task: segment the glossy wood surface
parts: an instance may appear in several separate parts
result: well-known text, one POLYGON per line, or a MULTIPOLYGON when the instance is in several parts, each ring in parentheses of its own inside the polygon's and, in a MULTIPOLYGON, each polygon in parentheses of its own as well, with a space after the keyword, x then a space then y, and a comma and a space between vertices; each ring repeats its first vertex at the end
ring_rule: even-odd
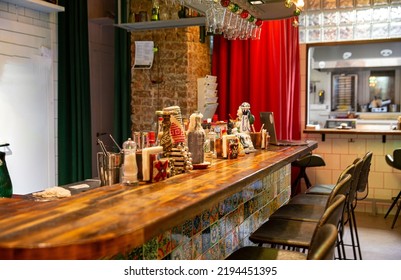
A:
POLYGON ((242 189, 244 185, 257 178, 279 169, 316 148, 317 142, 310 142, 308 146, 292 146, 280 147, 270 146, 268 150, 262 150, 232 160, 218 159, 209 168, 178 175, 161 182, 130 187, 119 185, 106 186, 97 188, 66 198, 50 201, 34 201, 27 196, 19 196, 15 198, 0 198, 0 259, 93 259, 108 258, 141 245, 158 234, 182 222, 224 198, 242 189))

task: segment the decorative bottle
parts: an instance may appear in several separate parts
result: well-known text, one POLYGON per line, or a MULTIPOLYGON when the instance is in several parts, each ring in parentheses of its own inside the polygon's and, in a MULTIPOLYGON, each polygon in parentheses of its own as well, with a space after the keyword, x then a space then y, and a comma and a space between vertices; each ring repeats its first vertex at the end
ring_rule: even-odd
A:
POLYGON ((138 174, 138 170, 136 156, 136 150, 137 146, 135 141, 131 140, 131 138, 127 138, 129 139, 123 143, 124 162, 123 165, 122 184, 127 185, 134 185, 138 184, 138 180, 137 176, 138 174))
POLYGON ((170 152, 172 149, 173 144, 171 135, 170 130, 171 126, 171 122, 170 117, 171 117, 170 112, 167 112, 163 111, 162 131, 162 135, 160 139, 160 144, 163 148, 163 152, 166 157, 170 152))
POLYGON ((188 149, 192 156, 192 164, 199 164, 204 163, 204 152, 205 134, 204 130, 202 126, 202 119, 203 115, 200 113, 193 113, 190 117, 189 129, 187 134, 188 140, 188 149))
POLYGON ((151 21, 159 21, 160 17, 159 16, 159 1, 157 0, 153 0, 151 14, 151 21))
POLYGON ((5 154, 4 152, 0 152, 0 197, 5 197, 9 198, 12 197, 13 193, 13 189, 11 180, 7 167, 5 159, 5 154))
POLYGON ((208 136, 210 148, 210 153, 211 153, 213 158, 216 158, 215 141, 216 139, 216 133, 215 133, 213 128, 209 131, 208 136))

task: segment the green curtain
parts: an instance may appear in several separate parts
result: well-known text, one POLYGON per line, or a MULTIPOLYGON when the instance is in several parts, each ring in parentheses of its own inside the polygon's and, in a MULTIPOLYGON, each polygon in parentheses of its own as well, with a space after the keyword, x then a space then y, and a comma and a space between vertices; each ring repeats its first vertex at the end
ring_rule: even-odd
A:
MULTIPOLYGON (((117 27, 115 29, 115 93, 114 106, 114 130, 113 135, 116 141, 121 144, 131 136, 131 91, 130 87, 131 75, 131 57, 130 52, 131 46, 130 33, 124 29, 117 27)), ((121 0, 121 23, 127 22, 128 15, 127 10, 127 0, 121 0)), ((116 1, 116 17, 115 22, 118 23, 118 1, 116 1)))
POLYGON ((91 171, 91 119, 90 96, 89 56, 88 33, 88 24, 87 1, 77 0, 59 0, 58 4, 65 7, 65 12, 58 13, 58 99, 58 184, 61 185, 80 181, 92 177, 91 171))

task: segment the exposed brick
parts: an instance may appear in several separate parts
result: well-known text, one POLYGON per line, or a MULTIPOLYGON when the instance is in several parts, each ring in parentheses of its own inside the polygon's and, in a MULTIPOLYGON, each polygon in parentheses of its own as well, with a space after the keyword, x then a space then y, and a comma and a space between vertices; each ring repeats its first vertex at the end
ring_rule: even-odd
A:
POLYGON ((135 70, 132 74, 131 88, 132 102, 132 130, 135 131, 141 130, 146 131, 150 130, 155 119, 155 111, 163 109, 165 107, 175 105, 180 106, 183 117, 188 118, 190 114, 197 110, 197 78, 210 74, 211 64, 209 53, 209 43, 204 44, 199 42, 199 27, 188 27, 136 32, 131 32, 131 44, 132 64, 134 63, 135 51, 135 41, 148 40, 152 40, 159 49, 159 53, 156 53, 152 69, 142 70, 135 70), (161 83, 154 83, 159 80, 161 83))

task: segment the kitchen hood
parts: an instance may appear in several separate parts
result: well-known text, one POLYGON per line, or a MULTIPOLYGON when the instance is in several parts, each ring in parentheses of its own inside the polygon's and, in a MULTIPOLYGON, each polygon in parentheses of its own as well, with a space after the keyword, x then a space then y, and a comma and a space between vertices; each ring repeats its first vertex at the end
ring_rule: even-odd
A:
POLYGON ((316 46, 309 49, 310 53, 309 54, 312 58, 312 68, 322 71, 329 71, 333 69, 356 68, 369 68, 392 67, 401 67, 401 42, 390 41, 392 42, 368 43, 361 44, 357 43, 351 44, 344 44, 328 46, 316 46))
MULTIPOLYGON (((232 2, 234 2, 240 6, 241 8, 245 9, 251 13, 255 17, 262 20, 271 20, 289 18, 294 16, 295 6, 296 5, 292 5, 292 7, 288 8, 285 5, 285 0, 265 0, 257 1, 261 3, 256 5, 249 4, 248 0, 236 0, 232 2)), ((205 12, 209 7, 201 1, 189 1, 185 2, 185 6, 189 7, 205 15, 205 12)))

